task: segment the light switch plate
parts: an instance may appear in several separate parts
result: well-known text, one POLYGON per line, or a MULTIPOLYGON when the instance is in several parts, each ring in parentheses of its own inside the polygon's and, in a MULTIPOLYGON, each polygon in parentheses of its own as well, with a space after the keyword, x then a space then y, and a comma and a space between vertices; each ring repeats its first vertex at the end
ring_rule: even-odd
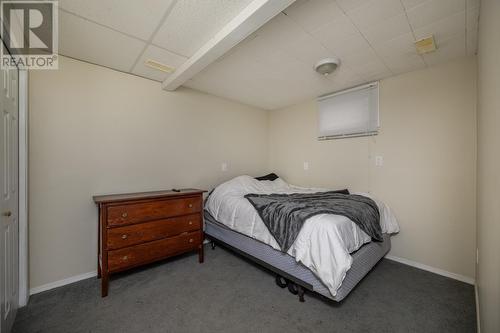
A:
POLYGON ((304 162, 303 164, 303 168, 305 171, 309 170, 309 162, 304 162))
POLYGON ((383 156, 376 156, 375 159, 375 165, 379 167, 383 166, 384 160, 383 161, 383 156))
POLYGON ((221 165, 221 170, 224 172, 228 170, 228 164, 225 162, 224 161, 221 165))

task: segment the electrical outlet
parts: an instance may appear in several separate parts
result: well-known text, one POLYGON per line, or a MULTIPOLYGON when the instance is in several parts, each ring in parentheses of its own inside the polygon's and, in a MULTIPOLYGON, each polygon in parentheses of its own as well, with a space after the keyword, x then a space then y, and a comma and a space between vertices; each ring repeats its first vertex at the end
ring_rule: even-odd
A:
POLYGON ((221 165, 221 171, 226 172, 228 169, 228 164, 225 162, 224 161, 221 165))
POLYGON ((375 159, 375 164, 378 168, 379 167, 383 166, 384 160, 383 161, 383 156, 376 156, 375 159))
POLYGON ((309 162, 303 162, 303 168, 305 171, 309 170, 309 162))

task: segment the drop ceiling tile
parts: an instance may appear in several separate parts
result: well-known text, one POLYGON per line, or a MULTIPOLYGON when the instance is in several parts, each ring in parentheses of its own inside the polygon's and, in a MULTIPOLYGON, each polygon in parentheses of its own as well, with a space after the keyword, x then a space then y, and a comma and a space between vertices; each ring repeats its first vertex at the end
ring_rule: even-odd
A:
POLYGON ((374 0, 336 0, 339 6, 346 12, 352 11, 374 0))
POLYGON ((358 48, 355 52, 347 53, 344 54, 341 59, 342 63, 348 66, 353 69, 364 64, 373 62, 380 59, 376 53, 370 45, 366 43, 363 47, 358 48))
POLYGON ((128 72, 144 48, 146 44, 138 39, 132 38, 110 29, 65 12, 59 11, 59 51, 61 54, 93 63, 123 71, 128 72))
POLYGON ((376 1, 371 1, 351 11, 348 11, 347 14, 352 20, 356 26, 362 28, 362 27, 373 26, 382 22, 383 21, 395 16, 402 14, 404 14, 404 9, 400 1, 401 0, 374 0, 376 1))
POLYGON ((274 18, 256 32, 187 83, 191 87, 220 96, 267 109, 280 108, 310 98, 344 89, 397 74, 424 68, 429 64, 433 64, 465 53, 465 43, 472 49, 478 36, 470 32, 465 37, 466 25, 464 17, 466 0, 455 0, 463 2, 462 10, 455 10, 448 0, 343 0, 335 1, 343 12, 339 12, 331 18, 320 10, 319 3, 328 4, 328 0, 297 0, 299 1, 274 18), (439 50, 425 58, 417 54, 414 43, 415 39, 403 9, 413 11, 418 22, 425 23, 418 27, 418 34, 426 34, 430 31, 435 34, 439 50), (313 63, 320 57, 333 55, 340 57, 341 64, 335 72, 326 77, 318 75, 312 68, 313 63), (422 15, 431 3, 433 8, 420 22, 417 15, 422 15), (458 37, 457 30, 462 32, 462 37, 458 37), (314 22, 314 16, 318 16, 318 22, 314 22))
POLYGON ((338 56, 342 59, 349 55, 350 55, 367 50, 370 46, 360 33, 359 33, 348 36, 343 40, 333 41, 333 40, 326 44, 324 44, 329 50, 338 56))
POLYGON ((352 67, 353 71, 361 77, 366 81, 370 81, 377 80, 382 78, 387 77, 392 75, 392 73, 386 65, 382 61, 377 58, 375 58, 370 61, 362 63, 356 66, 352 67))
POLYGON ((300 25, 301 27, 310 32, 335 19, 344 13, 341 10, 334 0, 310 0, 305 2, 303 1, 294 3, 284 11, 285 14, 300 25))
POLYGON ((310 36, 306 36, 308 37, 303 38, 288 46, 284 47, 284 51, 289 55, 306 64, 312 67, 316 63, 323 58, 335 56, 332 51, 327 50, 322 44, 310 36))
POLYGON ((465 1, 453 0, 429 0, 407 11, 408 18, 413 29, 417 29, 454 14, 465 10, 465 1))
POLYGON ((237 15, 252 1, 250 0, 183 0, 176 3, 169 15, 158 31, 153 40, 154 44, 175 53, 190 57, 237 15))
POLYGON ((329 87, 328 91, 324 91, 322 94, 338 92, 346 89, 354 87, 367 82, 365 79, 357 75, 355 72, 348 68, 345 67, 338 72, 333 75, 329 75, 328 78, 332 83, 329 87))
POLYGON ((351 86, 362 80, 362 77, 355 72, 351 67, 345 64, 341 64, 335 72, 327 76, 328 80, 332 81, 333 82, 340 83, 344 86, 351 86))
POLYGON ((131 73, 141 76, 154 80, 158 81, 162 81, 166 79, 171 73, 166 73, 149 67, 145 65, 145 61, 150 59, 166 65, 175 69, 182 65, 187 59, 186 57, 180 56, 172 53, 168 51, 153 45, 148 45, 145 51, 137 63, 131 73))
POLYGON ((407 33, 411 31, 408 21, 405 14, 402 13, 398 15, 378 23, 378 24, 361 28, 360 29, 363 34, 368 40, 371 43, 378 43, 391 40, 396 37, 407 33))
POLYGON ((268 46, 284 47, 294 43, 298 40, 301 40, 308 37, 308 34, 295 22, 290 18, 284 14, 280 13, 258 30, 257 35, 263 43, 267 43, 268 46))
POLYGON ((323 43, 328 44, 332 42, 335 43, 341 40, 345 40, 348 36, 355 35, 359 35, 359 31, 356 27, 346 15, 341 15, 331 22, 311 32, 312 37, 313 36, 323 43))
POLYGON ((428 0, 402 0, 403 5, 405 8, 406 9, 410 9, 419 5, 428 0))
POLYGON ((329 78, 319 74, 314 71, 308 66, 298 67, 296 72, 289 73, 282 78, 283 80, 279 89, 282 96, 279 101, 275 101, 278 103, 278 107, 282 107, 298 102, 311 98, 315 98, 319 95, 333 91, 334 87, 334 84, 329 78))
POLYGON ((412 33, 408 33, 398 37, 386 42, 382 43, 378 43, 372 44, 375 50, 378 55, 384 58, 397 57, 418 55, 417 54, 414 43, 415 41, 412 33))
POLYGON ((338 19, 313 32, 312 36, 320 42, 330 51, 337 56, 341 56, 354 53, 361 49, 365 49, 369 44, 348 18, 344 16, 342 19, 338 19))
POLYGON ((209 82, 211 81, 206 82, 203 80, 196 80, 190 79, 184 86, 211 94, 217 96, 242 103, 258 107, 263 108, 269 107, 269 105, 263 103, 260 96, 258 92, 252 90, 245 94, 241 94, 241 89, 236 87, 240 82, 234 80, 223 82, 209 82))
POLYGON ((287 51, 285 46, 274 44, 262 36, 258 35, 256 37, 246 41, 242 44, 238 46, 220 61, 225 66, 226 66, 236 63, 235 70, 238 71, 237 66, 244 66, 245 62, 258 64, 263 69, 267 70, 268 72, 285 71, 293 71, 294 67, 303 65, 297 58, 293 56, 292 52, 287 51))
POLYGON ((263 68, 259 64, 251 62, 244 62, 237 66, 236 62, 231 66, 216 66, 188 83, 189 87, 201 90, 219 96, 231 99, 235 99, 241 102, 266 109, 271 109, 278 108, 286 104, 287 101, 307 98, 312 92, 307 90, 308 84, 303 77, 294 75, 294 72, 285 72, 280 74, 263 68), (245 66, 242 70, 234 72, 234 68, 239 67, 241 70, 241 65, 245 66))
POLYGON ((458 13, 448 16, 443 19, 436 21, 435 22, 414 30, 415 36, 418 39, 416 40, 428 37, 431 35, 434 35, 436 39, 445 39, 455 35, 464 31, 465 23, 466 18, 465 11, 463 11, 458 13))
POLYGON ((436 40, 438 49, 434 52, 423 55, 425 61, 427 65, 433 65, 454 59, 455 58, 461 57, 466 55, 466 38, 465 33, 461 33, 450 38, 443 40, 436 40))
POLYGON ((343 68, 346 67, 355 74, 359 77, 373 76, 375 72, 380 72, 387 69, 376 52, 372 49, 370 45, 366 44, 362 49, 358 49, 358 51, 353 53, 345 54, 341 59, 341 65, 343 68))
POLYGON ((147 41, 150 37, 159 24, 162 17, 171 4, 172 0, 125 1, 121 0, 59 0, 59 7, 63 9, 88 19, 147 41))
POLYGON ((425 62, 423 61, 422 57, 416 54, 409 55, 384 57, 384 61, 392 72, 395 74, 398 74, 415 70, 425 68, 426 66, 425 62))
POLYGON ((333 75, 326 77, 319 75, 308 65, 289 59, 271 59, 267 58, 256 61, 250 61, 236 53, 230 57, 225 59, 223 64, 211 65, 209 69, 198 75, 186 85, 188 86, 220 96, 241 101, 245 103, 268 109, 280 108, 297 102, 339 89, 340 85, 347 87, 361 80, 345 66, 341 66, 333 75), (277 66, 279 60, 283 65, 277 66))
POLYGON ((269 62, 274 61, 280 61, 276 59, 286 58, 293 59, 290 54, 287 53, 284 48, 274 44, 269 43, 268 41, 260 36, 256 36, 255 38, 246 42, 242 45, 238 45, 227 57, 239 58, 243 59, 247 61, 265 61, 269 62))
POLYGON ((278 52, 268 54, 265 58, 258 59, 257 63, 261 70, 274 75, 275 74, 279 76, 290 73, 294 73, 297 69, 301 67, 306 66, 312 71, 313 64, 310 65, 306 63, 299 61, 290 55, 289 54, 285 54, 278 52))
POLYGON ((391 70, 390 71, 387 67, 384 69, 382 69, 376 72, 374 72, 370 74, 366 74, 363 76, 364 80, 364 82, 371 82, 380 80, 390 77, 394 75, 391 70))

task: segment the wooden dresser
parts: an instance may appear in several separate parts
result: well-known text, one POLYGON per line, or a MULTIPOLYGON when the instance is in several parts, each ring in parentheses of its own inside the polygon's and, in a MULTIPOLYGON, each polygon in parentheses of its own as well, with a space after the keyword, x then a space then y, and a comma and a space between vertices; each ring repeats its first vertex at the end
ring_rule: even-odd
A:
POLYGON ((98 267, 98 276, 101 280, 101 288, 102 298, 108 295, 109 274, 118 272, 190 251, 199 251, 199 262, 203 263, 203 193, 206 191, 194 189, 183 189, 179 191, 163 191, 110 195, 101 195, 92 197, 99 208, 98 267))

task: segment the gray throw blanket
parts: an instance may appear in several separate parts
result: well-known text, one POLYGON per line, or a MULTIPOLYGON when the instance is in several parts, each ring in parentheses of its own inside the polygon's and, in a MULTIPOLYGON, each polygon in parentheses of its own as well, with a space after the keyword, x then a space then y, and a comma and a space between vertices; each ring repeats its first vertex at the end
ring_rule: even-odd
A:
POLYGON ((375 241, 383 241, 382 233, 380 225, 380 214, 377 205, 372 199, 359 195, 352 195, 340 194, 334 191, 329 192, 282 194, 247 194, 245 196, 257 211, 267 228, 274 237, 281 248, 282 252, 287 252, 297 237, 304 223, 308 218, 320 214, 332 214, 345 216, 351 220, 375 241))

